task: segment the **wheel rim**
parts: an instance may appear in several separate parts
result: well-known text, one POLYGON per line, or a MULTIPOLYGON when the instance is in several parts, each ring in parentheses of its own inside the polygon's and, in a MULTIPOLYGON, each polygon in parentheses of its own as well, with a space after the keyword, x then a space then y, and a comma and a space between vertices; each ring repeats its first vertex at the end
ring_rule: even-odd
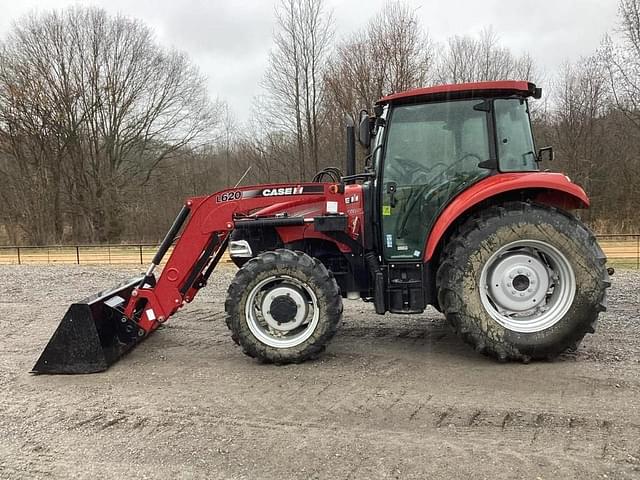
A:
POLYGON ((262 280, 250 290, 245 306, 245 315, 248 326, 253 335, 261 342, 269 346, 277 348, 290 348, 299 345, 308 339, 314 332, 318 324, 319 316, 317 297, 311 288, 303 282, 290 276, 282 275, 276 275, 262 280))
POLYGON ((535 333, 549 328, 561 320, 570 308, 575 296, 576 288, 575 276, 570 262, 557 248, 545 242, 534 240, 519 240, 504 246, 494 253, 483 267, 480 280, 480 295, 484 308, 493 319, 507 329, 522 333, 535 333))

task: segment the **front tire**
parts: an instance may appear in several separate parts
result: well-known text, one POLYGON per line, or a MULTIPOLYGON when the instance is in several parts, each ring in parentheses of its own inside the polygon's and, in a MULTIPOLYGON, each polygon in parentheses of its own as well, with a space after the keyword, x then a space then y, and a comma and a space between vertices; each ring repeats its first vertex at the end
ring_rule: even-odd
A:
POLYGON ((555 208, 515 201, 502 207, 493 207, 466 221, 444 249, 437 275, 438 299, 446 316, 463 340, 479 351, 503 361, 553 358, 567 349, 575 348, 587 333, 593 333, 599 312, 604 311, 606 304, 606 289, 610 284, 605 266, 606 258, 591 232, 575 218, 555 208))
POLYGON ((248 261, 237 273, 228 290, 225 306, 227 327, 231 330, 233 340, 242 347, 244 353, 263 362, 279 364, 298 363, 319 356, 335 333, 340 322, 343 308, 339 287, 332 275, 321 262, 301 252, 279 249, 263 253, 248 261))

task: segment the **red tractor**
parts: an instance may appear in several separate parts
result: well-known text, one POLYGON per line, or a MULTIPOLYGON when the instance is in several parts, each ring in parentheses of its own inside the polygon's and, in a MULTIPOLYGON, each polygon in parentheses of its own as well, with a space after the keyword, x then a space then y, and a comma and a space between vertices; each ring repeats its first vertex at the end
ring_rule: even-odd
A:
POLYGON ((81 373, 101 371, 160 326, 203 288, 227 247, 239 270, 229 288, 225 304, 226 322, 233 339, 247 355, 276 364, 306 361, 322 352, 339 327, 343 297, 372 303, 376 313, 420 314, 429 304, 443 312, 461 338, 477 350, 502 361, 550 358, 575 347, 587 333, 593 333, 599 312, 604 311, 609 283, 605 257, 591 231, 569 212, 590 205, 585 192, 562 174, 539 170, 540 160, 553 157, 551 147, 535 150, 527 99, 540 97, 541 90, 528 82, 500 81, 424 88, 386 96, 376 104, 372 118, 363 111, 358 131, 359 142, 369 151, 364 172, 355 174, 355 128, 348 128, 347 176, 332 168, 320 172, 315 182, 241 187, 187 200, 144 276, 72 305, 32 371, 39 373, 81 373), (177 237, 173 251, 157 280, 153 272, 177 237))

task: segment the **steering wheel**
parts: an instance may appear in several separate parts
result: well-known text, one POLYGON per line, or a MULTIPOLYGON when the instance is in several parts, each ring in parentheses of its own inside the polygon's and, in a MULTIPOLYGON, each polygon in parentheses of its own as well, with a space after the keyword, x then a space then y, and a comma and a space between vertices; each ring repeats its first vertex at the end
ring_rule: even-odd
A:
MULTIPOLYGON (((402 181, 401 183, 405 185, 419 185, 428 183, 434 178, 438 178, 453 166, 442 162, 438 162, 428 167, 417 161, 409 158, 401 157, 398 156, 394 158, 395 164, 401 167, 400 169, 392 167, 399 174, 398 176, 402 181), (434 176, 434 171, 439 168, 442 168, 441 172, 434 176)), ((468 154, 459 161, 470 155, 468 154)), ((455 161, 454 165, 458 163, 455 161)))
POLYGON ((431 175, 438 167, 442 169, 440 173, 437 175, 439 176, 450 168, 450 166, 443 162, 437 162, 431 167, 429 171, 431 175))
POLYGON ((391 165, 395 165, 396 172, 399 173, 398 178, 402 184, 409 185, 415 184, 417 179, 421 176, 427 177, 430 173, 430 170, 426 166, 415 160, 408 158, 396 156, 391 164, 391 165))
POLYGON ((447 165, 441 162, 437 163, 434 167, 441 165, 445 168, 441 171, 438 175, 433 177, 432 183, 434 183, 438 180, 442 178, 448 173, 452 170, 456 168, 461 164, 467 159, 470 158, 477 159, 478 163, 483 162, 480 156, 474 153, 466 153, 456 161, 449 165, 447 165))
POLYGON ((417 161, 409 158, 397 156, 396 155, 395 160, 405 171, 420 170, 429 171, 424 165, 417 161))

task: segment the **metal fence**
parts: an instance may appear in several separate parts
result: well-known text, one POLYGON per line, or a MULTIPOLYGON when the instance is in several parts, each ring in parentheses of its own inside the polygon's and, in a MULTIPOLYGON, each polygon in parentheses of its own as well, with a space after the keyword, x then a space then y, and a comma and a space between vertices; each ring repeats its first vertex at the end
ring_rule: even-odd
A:
POLYGON ((0 264, 124 264, 148 264, 159 246, 151 244, 128 244, 126 245, 61 245, 39 246, 0 246, 0 264))
POLYGON ((640 269, 640 234, 597 234, 598 241, 607 256, 609 265, 622 267, 640 269))
MULTIPOLYGON (((43 246, 0 246, 0 265, 19 264, 120 264, 124 265, 139 264, 149 264, 158 247, 156 244, 129 244, 125 245, 65 245, 43 246)), ((640 234, 603 234, 597 236, 600 244, 607 255, 609 265, 627 268, 633 268, 640 269, 640 234)), ((229 261, 228 257, 224 256, 223 260, 229 261)))

